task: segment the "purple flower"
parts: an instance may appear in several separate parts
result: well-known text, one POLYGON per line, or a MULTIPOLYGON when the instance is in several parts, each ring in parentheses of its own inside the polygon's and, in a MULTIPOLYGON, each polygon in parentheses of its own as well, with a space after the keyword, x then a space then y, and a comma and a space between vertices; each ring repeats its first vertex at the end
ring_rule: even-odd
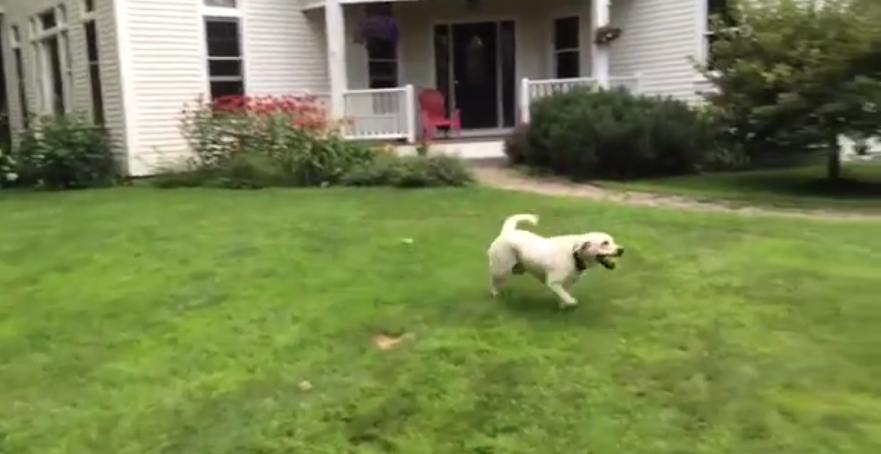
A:
POLYGON ((356 32, 355 38, 355 42, 361 44, 365 43, 370 39, 378 39, 397 42, 399 35, 399 31, 397 26, 391 18, 387 17, 368 17, 360 24, 356 32))

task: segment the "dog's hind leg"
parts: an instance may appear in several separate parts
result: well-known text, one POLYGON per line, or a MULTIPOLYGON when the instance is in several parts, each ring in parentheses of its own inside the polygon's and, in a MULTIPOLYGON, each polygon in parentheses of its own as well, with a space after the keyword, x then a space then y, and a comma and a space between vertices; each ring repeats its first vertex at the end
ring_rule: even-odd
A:
POLYGON ((489 263, 488 263, 490 282, 490 289, 491 293, 494 297, 499 294, 500 288, 511 274, 518 262, 516 255, 511 251, 504 247, 491 247, 489 254, 489 263))
POLYGON ((509 274, 490 274, 490 290, 493 297, 498 296, 500 288, 505 282, 509 274))

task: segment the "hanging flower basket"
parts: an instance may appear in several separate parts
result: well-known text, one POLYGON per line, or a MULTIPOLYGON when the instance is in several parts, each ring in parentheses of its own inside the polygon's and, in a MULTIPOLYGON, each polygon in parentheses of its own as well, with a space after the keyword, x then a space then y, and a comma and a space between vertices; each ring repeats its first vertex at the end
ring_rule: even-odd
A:
POLYGON ((602 26, 597 29, 594 36, 594 43, 598 45, 605 45, 610 43, 620 37, 622 33, 622 29, 617 27, 607 26, 602 26))
POLYGON ((355 37, 355 42, 359 44, 364 44, 371 39, 379 39, 393 42, 397 42, 400 35, 398 27, 392 19, 388 17, 369 17, 360 23, 357 29, 355 37))

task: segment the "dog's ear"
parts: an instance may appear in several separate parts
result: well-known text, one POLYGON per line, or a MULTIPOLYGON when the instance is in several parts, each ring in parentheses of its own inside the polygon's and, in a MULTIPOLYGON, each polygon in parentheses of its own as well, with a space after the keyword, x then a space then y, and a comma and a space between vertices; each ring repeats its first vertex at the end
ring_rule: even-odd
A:
POLYGON ((572 253, 582 255, 588 253, 591 247, 590 241, 585 241, 577 243, 573 246, 572 253))

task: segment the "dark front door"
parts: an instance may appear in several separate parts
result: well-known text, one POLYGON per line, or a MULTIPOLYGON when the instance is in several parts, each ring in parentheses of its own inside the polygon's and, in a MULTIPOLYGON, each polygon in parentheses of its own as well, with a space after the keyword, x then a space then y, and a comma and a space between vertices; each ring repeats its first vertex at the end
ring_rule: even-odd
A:
POLYGON ((434 29, 434 55, 436 88, 444 94, 448 110, 459 109, 461 116, 463 129, 491 129, 514 125, 516 100, 515 78, 516 58, 513 21, 487 22, 437 25, 434 29))
POLYGON ((481 23, 455 24, 451 27, 453 82, 455 105, 460 111, 463 129, 494 128, 499 126, 498 57, 498 22, 482 22, 481 23))

